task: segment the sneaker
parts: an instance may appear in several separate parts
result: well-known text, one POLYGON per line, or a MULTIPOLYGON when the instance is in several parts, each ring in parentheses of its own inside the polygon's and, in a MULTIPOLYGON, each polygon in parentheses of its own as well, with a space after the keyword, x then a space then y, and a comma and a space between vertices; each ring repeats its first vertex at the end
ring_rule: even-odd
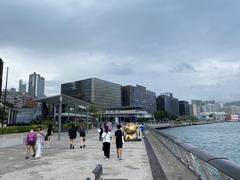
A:
POLYGON ((84 148, 87 146, 83 145, 84 148))
POLYGON ((106 161, 110 160, 108 159, 110 158, 105 158, 106 161))
POLYGON ((121 159, 123 158, 119 158, 119 161, 123 160, 121 159))
POLYGON ((25 159, 28 159, 30 157, 26 156, 25 159))
POLYGON ((82 149, 82 146, 79 147, 82 149))

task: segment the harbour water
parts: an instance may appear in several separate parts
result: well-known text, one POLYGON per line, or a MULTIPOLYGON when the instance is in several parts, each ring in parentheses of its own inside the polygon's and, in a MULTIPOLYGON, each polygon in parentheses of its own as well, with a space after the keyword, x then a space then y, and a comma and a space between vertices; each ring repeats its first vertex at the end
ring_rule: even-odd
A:
POLYGON ((191 126, 172 128, 160 130, 160 131, 164 133, 175 137, 176 138, 181 139, 192 144, 204 149, 214 154, 223 156, 224 157, 228 158, 228 159, 237 163, 240 165, 240 122, 226 122, 224 123, 218 123, 201 125, 191 126))

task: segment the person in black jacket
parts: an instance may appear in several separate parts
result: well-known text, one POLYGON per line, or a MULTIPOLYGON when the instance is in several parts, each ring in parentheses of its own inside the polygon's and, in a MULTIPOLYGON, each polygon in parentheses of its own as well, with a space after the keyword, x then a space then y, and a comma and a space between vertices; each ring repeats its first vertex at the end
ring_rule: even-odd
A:
POLYGON ((70 149, 74 149, 74 143, 77 136, 77 130, 75 126, 76 125, 71 125, 73 126, 69 129, 68 133, 70 141, 70 149))
POLYGON ((86 147, 85 143, 86 139, 86 135, 85 130, 83 127, 80 127, 79 131, 80 137, 80 147, 81 149, 86 147))

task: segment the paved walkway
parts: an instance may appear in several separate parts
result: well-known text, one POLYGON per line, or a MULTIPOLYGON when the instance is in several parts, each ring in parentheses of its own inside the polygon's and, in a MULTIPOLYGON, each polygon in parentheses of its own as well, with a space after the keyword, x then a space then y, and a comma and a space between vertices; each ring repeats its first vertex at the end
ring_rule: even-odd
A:
MULTIPOLYGON (((6 148, 0 148, 0 179, 20 179, 28 180, 43 179, 55 180, 58 179, 71 180, 75 179, 84 180, 88 177, 94 179, 92 171, 98 164, 102 164, 104 173, 102 177, 105 179, 118 179, 141 180, 152 180, 152 176, 148 158, 145 147, 144 142, 126 142, 124 145, 124 155, 122 161, 118 161, 116 157, 116 152, 115 145, 111 145, 111 156, 109 161, 105 161, 103 157, 103 153, 101 149, 102 143, 98 141, 98 135, 94 132, 90 132, 87 137, 86 149, 80 149, 79 145, 73 150, 68 149, 68 138, 66 134, 63 136, 61 141, 54 141, 52 147, 49 149, 44 149, 44 153, 42 158, 38 160, 31 159, 27 160, 24 159, 26 150, 24 145, 15 146, 6 148)), ((57 139, 57 135, 55 135, 54 139, 57 139)))

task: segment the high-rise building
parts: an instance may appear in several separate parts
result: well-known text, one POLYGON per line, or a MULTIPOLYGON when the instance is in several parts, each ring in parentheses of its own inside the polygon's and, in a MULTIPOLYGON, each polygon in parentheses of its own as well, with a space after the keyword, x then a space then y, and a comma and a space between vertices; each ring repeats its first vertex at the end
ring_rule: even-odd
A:
POLYGON ((22 80, 19 80, 19 92, 26 92, 26 84, 24 84, 22 80))
POLYGON ((140 107, 146 108, 147 112, 150 113, 154 113, 156 110, 156 97, 155 92, 150 91, 146 90, 146 87, 136 85, 136 87, 128 85, 129 86, 123 86, 122 89, 122 104, 123 106, 140 107))
POLYGON ((167 94, 158 96, 156 101, 157 105, 157 110, 160 111, 160 110, 165 111, 172 115, 179 116, 179 103, 178 99, 174 98, 171 93, 168 96, 167 94))
POLYGON ((40 77, 39 85, 38 94, 40 98, 43 97, 44 97, 44 93, 45 83, 45 78, 44 77, 40 77))
POLYGON ((36 98, 40 98, 44 97, 44 91, 45 85, 44 81, 45 81, 43 77, 42 77, 38 74, 34 72, 34 73, 29 75, 29 82, 28 91, 32 96, 36 98))
POLYGON ((200 100, 192 100, 192 106, 193 114, 195 117, 199 117, 201 112, 202 112, 201 108, 202 104, 202 101, 200 100))
POLYGON ((186 101, 179 101, 179 115, 182 116, 186 116, 190 115, 189 103, 186 101))
POLYGON ((64 94, 68 95, 81 100, 86 101, 84 102, 94 103, 100 107, 100 108, 104 109, 108 108, 121 107, 121 85, 107 81, 95 78, 89 78, 91 79, 87 79, 68 83, 64 84, 61 85, 61 93, 64 94))

